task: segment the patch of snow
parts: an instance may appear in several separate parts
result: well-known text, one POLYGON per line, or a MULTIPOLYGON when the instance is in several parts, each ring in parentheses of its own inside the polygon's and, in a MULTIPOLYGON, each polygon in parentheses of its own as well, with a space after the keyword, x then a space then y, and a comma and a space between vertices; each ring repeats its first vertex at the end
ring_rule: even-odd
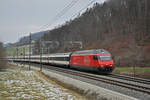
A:
POLYGON ((24 94, 21 96, 23 99, 32 99, 34 97, 32 95, 24 94))
MULTIPOLYGON (((18 70, 14 69, 10 69, 6 71, 8 72, 6 73, 0 73, 0 80, 3 80, 3 83, 1 81, 0 84, 4 84, 5 84, 8 89, 9 87, 9 94, 10 93, 14 95, 14 93, 16 93, 16 97, 10 97, 9 99, 13 100, 20 99, 40 99, 41 97, 48 98, 48 100, 77 100, 75 96, 71 95, 70 93, 66 93, 63 89, 56 87, 55 85, 48 82, 40 77, 35 73, 32 71, 18 70), (13 78, 11 80, 6 78, 8 77, 8 76, 13 78), (38 96, 37 94, 38 92, 38 96)), ((8 91, 0 91, 1 94, 7 94, 8 92, 8 91)))
POLYGON ((0 91, 1 94, 7 94, 9 92, 5 91, 0 91))

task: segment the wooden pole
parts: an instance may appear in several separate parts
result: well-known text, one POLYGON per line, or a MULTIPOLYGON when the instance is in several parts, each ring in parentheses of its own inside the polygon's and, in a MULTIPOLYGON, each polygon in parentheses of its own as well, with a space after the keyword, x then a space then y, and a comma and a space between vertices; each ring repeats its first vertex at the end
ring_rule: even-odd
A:
POLYGON ((31 68, 31 61, 30 63, 31 59, 31 33, 30 33, 29 46, 29 71, 31 68))
POLYGON ((41 43, 41 38, 40 40, 40 71, 42 71, 42 66, 43 68, 42 63, 42 55, 43 51, 41 43))

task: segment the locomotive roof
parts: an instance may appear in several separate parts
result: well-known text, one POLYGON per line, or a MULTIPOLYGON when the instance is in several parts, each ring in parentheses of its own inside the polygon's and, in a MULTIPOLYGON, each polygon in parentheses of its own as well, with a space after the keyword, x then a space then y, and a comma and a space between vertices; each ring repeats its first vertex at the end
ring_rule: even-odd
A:
POLYGON ((103 49, 95 49, 97 50, 93 49, 95 50, 85 50, 73 52, 73 54, 94 54, 105 53, 109 53, 109 52, 103 49))

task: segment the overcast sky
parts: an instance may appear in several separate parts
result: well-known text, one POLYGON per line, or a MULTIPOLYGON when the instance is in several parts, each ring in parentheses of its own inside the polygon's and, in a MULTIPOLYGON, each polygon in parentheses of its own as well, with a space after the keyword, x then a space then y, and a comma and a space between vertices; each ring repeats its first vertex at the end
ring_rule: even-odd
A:
MULTIPOLYGON (((68 12, 61 17, 60 17, 54 22, 52 22, 52 20, 56 15, 57 14, 73 0, 0 0, 0 41, 4 42, 5 43, 12 42, 10 43, 18 41, 18 38, 28 35, 30 32, 35 33, 33 32, 38 32, 43 30, 52 29, 59 24, 61 24, 68 20, 75 14, 78 12, 93 0, 75 0, 73 1, 78 1, 68 12), (48 24, 48 27, 44 25, 48 24)), ((95 2, 102 2, 105 0, 95 0, 95 2)))

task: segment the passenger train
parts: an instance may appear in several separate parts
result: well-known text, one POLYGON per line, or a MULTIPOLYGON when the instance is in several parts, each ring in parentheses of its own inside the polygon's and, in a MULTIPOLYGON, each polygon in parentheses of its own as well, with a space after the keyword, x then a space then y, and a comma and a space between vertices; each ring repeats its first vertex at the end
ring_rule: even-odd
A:
POLYGON ((29 56, 8 57, 9 61, 20 62, 25 62, 40 63, 54 65, 61 66, 65 66, 69 68, 71 67, 72 68, 88 70, 93 71, 97 71, 101 73, 107 73, 105 74, 111 73, 114 69, 114 61, 113 61, 111 53, 103 49, 99 49, 97 50, 86 50, 78 51, 67 53, 62 53, 50 54, 39 56, 41 55, 35 55, 30 57, 29 59, 29 56))

